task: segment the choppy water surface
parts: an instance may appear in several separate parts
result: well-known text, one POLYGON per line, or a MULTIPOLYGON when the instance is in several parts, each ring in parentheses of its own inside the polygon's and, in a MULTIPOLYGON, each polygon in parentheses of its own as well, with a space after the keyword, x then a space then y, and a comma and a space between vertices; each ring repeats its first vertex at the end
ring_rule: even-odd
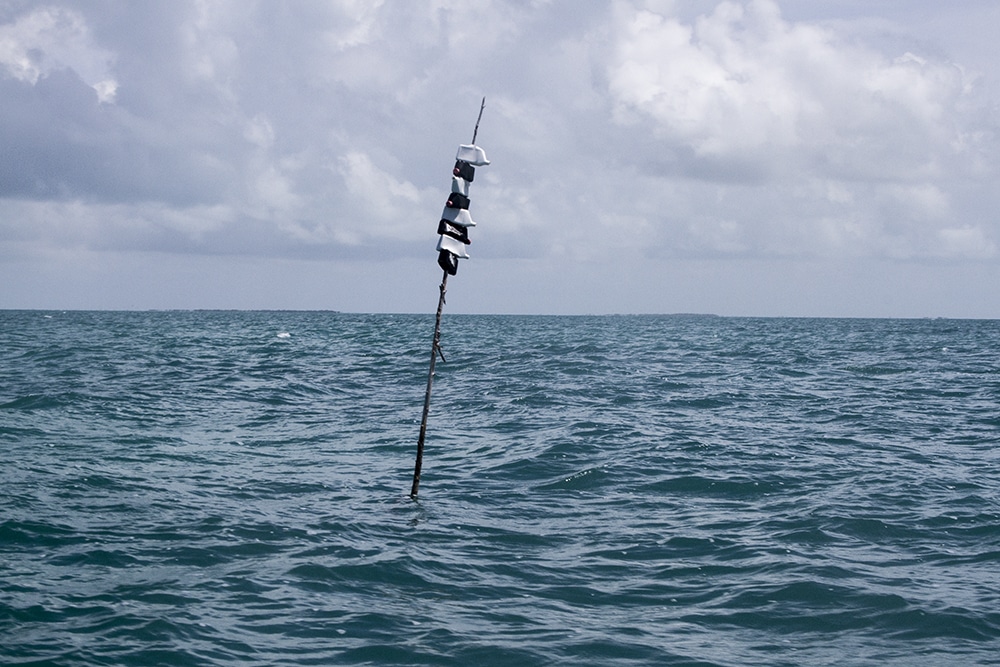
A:
POLYGON ((0 311, 0 642, 0 663, 40 665, 830 665, 1000 665, 1000 322, 932 320, 802 320, 689 317, 530 317, 444 316, 442 343, 447 362, 438 364, 419 502, 407 499, 433 329, 432 317, 258 312, 52 313, 0 311))

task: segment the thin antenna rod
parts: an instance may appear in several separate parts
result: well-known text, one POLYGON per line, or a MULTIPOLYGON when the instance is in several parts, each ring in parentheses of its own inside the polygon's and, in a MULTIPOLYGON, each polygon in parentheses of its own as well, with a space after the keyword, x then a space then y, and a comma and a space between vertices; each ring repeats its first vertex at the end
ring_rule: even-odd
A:
POLYGON ((475 145, 476 139, 478 132, 479 126, 485 106, 485 95, 482 100, 481 106, 478 117, 476 123, 472 140, 472 144, 475 145))

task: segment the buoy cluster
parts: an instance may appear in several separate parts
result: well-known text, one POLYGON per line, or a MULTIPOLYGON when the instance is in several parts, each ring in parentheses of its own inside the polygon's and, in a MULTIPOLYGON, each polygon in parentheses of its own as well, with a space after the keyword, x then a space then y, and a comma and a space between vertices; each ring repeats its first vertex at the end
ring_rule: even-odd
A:
POLYGON ((459 145, 453 170, 451 192, 443 210, 438 228, 439 240, 437 245, 439 266, 449 275, 456 275, 458 267, 458 260, 470 258, 466 248, 471 242, 468 232, 469 228, 476 225, 469 212, 469 187, 474 179, 476 167, 490 165, 483 150, 479 145, 459 145))

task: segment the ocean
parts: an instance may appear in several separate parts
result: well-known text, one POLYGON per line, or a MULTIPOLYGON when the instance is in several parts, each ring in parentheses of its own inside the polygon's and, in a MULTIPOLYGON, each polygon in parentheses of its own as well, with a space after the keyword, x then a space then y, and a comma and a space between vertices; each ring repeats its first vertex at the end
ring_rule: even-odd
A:
POLYGON ((1000 665, 1000 321, 727 318, 704 316, 452 316, 445 310, 418 501, 409 497, 434 321, 432 315, 369 315, 328 312, 0 312, 0 664, 46 666, 136 665, 245 666, 367 665, 700 665, 1000 665))

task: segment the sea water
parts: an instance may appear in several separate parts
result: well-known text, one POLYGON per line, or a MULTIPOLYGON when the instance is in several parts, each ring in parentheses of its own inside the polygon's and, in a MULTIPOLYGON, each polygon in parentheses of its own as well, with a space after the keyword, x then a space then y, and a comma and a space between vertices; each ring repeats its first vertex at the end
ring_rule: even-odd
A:
POLYGON ((727 665, 1000 665, 1000 321, 755 319, 686 316, 527 317, 444 315, 419 498, 408 498, 433 336, 433 317, 319 312, 0 312, 0 663, 7 665, 727 665))

